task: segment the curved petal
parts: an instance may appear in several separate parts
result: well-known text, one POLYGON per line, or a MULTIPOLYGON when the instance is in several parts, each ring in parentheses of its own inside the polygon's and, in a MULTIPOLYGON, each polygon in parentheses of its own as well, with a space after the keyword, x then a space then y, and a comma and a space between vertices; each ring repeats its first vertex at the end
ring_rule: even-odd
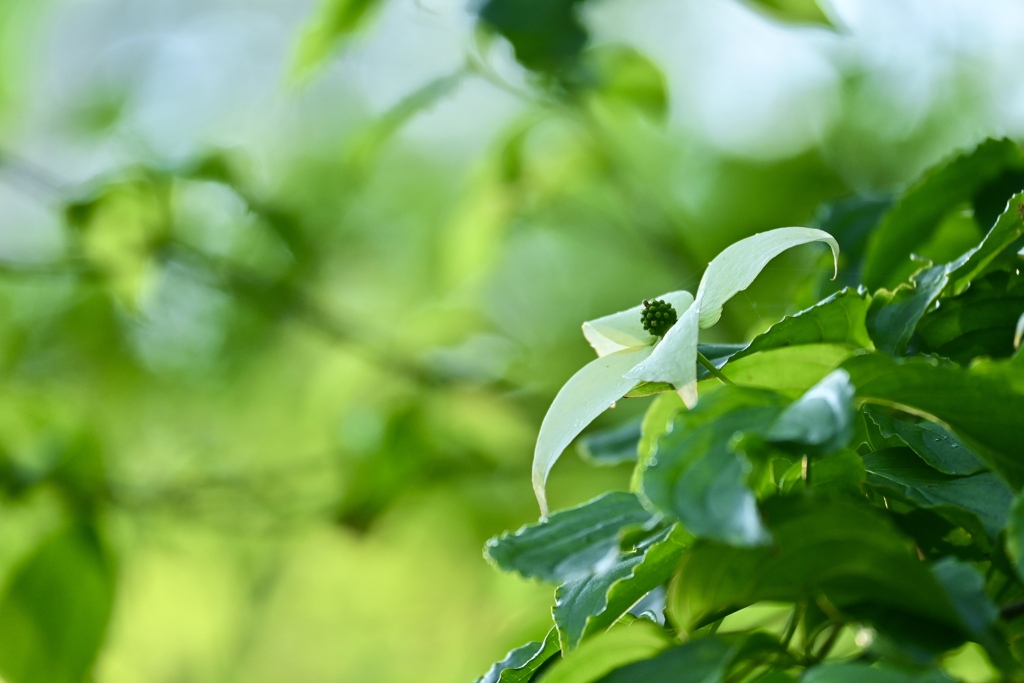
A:
POLYGON ((557 394, 542 423, 535 450, 533 465, 533 486, 543 515, 547 514, 545 485, 548 474, 562 452, 588 424, 624 395, 636 384, 635 380, 623 377, 629 370, 649 356, 654 349, 648 345, 607 355, 590 362, 573 375, 557 394))
MULTIPOLYGON (((644 330, 641 321, 642 304, 629 309, 583 323, 583 334, 600 357, 628 348, 653 345, 656 338, 644 330)), ((685 310, 692 304, 694 297, 687 291, 680 290, 664 294, 654 298, 667 301, 680 313, 685 310)))
POLYGON ((626 374, 627 378, 637 381, 668 382, 674 386, 688 408, 692 408, 697 402, 697 373, 696 369, 698 336, 698 321, 701 314, 699 306, 695 304, 689 307, 656 347, 649 357, 626 374))
POLYGON ((708 328, 719 320, 724 303, 737 293, 747 288, 771 259, 792 247, 815 241, 825 241, 832 250, 836 271, 839 247, 835 239, 826 232, 816 229, 797 227, 786 227, 759 233, 735 243, 727 248, 711 261, 701 281, 696 298, 701 310, 699 327, 708 328))

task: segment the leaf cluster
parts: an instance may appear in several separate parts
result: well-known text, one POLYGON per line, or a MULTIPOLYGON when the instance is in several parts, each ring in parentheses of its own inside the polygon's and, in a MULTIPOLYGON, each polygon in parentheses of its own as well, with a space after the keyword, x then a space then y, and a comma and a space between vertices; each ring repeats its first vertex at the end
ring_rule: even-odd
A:
MULTIPOLYGON (((484 555, 500 569, 556 585, 552 630, 545 639, 514 650, 481 681, 719 681, 954 681, 964 658, 975 657, 989 680, 1024 681, 1024 468, 1019 435, 1024 406, 1024 354, 1015 348, 1014 332, 1024 311, 1020 270, 1024 230, 1024 187, 1020 148, 1007 140, 991 140, 929 171, 901 196, 849 221, 843 209, 863 204, 850 199, 822 212, 822 229, 833 231, 842 246, 846 279, 862 277, 871 287, 845 287, 742 344, 700 347, 722 375, 701 374, 700 403, 688 410, 672 391, 657 394, 642 421, 584 437, 587 459, 600 463, 635 458, 633 484, 490 540, 484 555), (858 241, 841 229, 856 222, 858 241)), ((669 387, 646 385, 635 394, 657 393, 669 387)))

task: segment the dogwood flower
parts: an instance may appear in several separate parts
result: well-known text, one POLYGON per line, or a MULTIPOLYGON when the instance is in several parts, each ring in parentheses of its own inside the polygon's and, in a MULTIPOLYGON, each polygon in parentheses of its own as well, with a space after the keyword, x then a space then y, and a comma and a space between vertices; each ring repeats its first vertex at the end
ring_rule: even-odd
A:
POLYGON ((648 302, 627 310, 583 323, 583 334, 599 357, 584 366, 558 392, 542 423, 535 450, 532 475, 533 487, 543 515, 547 514, 545 486, 548 474, 562 452, 592 421, 640 382, 671 383, 689 409, 697 404, 697 373, 698 329, 711 327, 721 316, 723 306, 733 295, 747 288, 770 260, 788 248, 815 241, 825 241, 832 250, 836 272, 839 247, 834 238, 823 230, 789 227, 759 233, 733 244, 711 261, 702 278, 696 296, 682 290, 666 293, 656 298, 671 304, 679 319, 660 339, 645 330, 640 318, 648 302))

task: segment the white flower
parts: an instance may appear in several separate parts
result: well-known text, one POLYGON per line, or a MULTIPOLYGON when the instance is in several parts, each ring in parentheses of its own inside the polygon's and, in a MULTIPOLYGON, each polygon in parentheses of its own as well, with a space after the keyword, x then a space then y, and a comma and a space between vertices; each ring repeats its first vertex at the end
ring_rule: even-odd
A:
POLYGON ((676 291, 659 296, 676 308, 679 319, 661 340, 645 331, 641 323, 642 305, 582 324, 584 335, 599 357, 582 368, 558 392, 542 423, 535 450, 533 466, 533 486, 543 515, 547 514, 545 483, 551 468, 562 452, 587 425, 641 381, 672 383, 689 409, 697 403, 697 357, 698 329, 710 327, 719 320, 724 303, 738 292, 747 288, 770 260, 788 248, 815 241, 824 241, 831 247, 837 268, 838 244, 828 233, 816 229, 794 227, 777 229, 753 235, 728 247, 710 263, 700 283, 696 297, 685 291, 676 291))

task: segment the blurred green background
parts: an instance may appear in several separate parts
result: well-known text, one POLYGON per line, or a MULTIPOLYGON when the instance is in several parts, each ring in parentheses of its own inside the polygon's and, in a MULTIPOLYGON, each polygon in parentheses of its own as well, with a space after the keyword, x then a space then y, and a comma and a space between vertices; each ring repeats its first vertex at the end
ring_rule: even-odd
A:
MULTIPOLYGON (((547 405, 563 382, 591 356, 579 324, 671 289, 696 288, 703 265, 727 244, 755 231, 822 220, 821 204, 858 194, 869 212, 931 163, 989 136, 1024 137, 1024 5, 1013 0, 831 1, 826 25, 737 0, 551 1, 361 0, 0 0, 0 671, 10 682, 79 680, 90 669, 95 682, 471 681, 512 647, 547 632, 551 589, 496 573, 480 556, 487 537, 537 518, 528 475, 534 438, 547 405), (478 26, 478 11, 514 43, 478 26)), ((814 248, 781 256, 729 308, 710 341, 740 341, 818 296, 825 269, 814 248)), ((548 489, 555 508, 628 483, 629 468, 593 468, 571 456, 557 466, 548 489)), ((645 409, 636 398, 601 417, 594 430, 618 425, 645 409)), ((839 237, 844 249, 857 251, 860 236, 853 220, 839 237)), ((797 12, 807 2, 771 2, 797 12)))

